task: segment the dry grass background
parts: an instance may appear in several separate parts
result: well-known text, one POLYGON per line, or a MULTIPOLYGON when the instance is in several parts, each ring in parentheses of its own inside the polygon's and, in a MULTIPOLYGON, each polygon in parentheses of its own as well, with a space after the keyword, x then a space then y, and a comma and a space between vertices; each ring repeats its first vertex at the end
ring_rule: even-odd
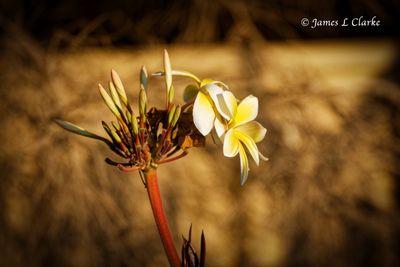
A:
MULTIPOLYGON (((243 188, 239 186, 239 160, 224 158, 220 148, 209 140, 206 149, 192 149, 186 158, 159 168, 161 190, 177 244, 181 244, 181 234, 185 234, 192 222, 197 245, 202 228, 206 232, 208 266, 399 266, 399 120, 400 94, 398 81, 398 67, 394 66, 398 51, 395 42, 363 40, 351 42, 271 43, 258 42, 239 45, 169 46, 173 67, 189 70, 201 77, 211 77, 225 81, 240 98, 252 93, 260 98, 259 121, 268 128, 268 135, 260 148, 271 160, 257 167, 252 164, 249 180, 243 188)), ((1 112, 0 195, 0 266, 167 266, 143 185, 137 173, 122 173, 104 163, 104 158, 111 155, 104 145, 64 132, 52 122, 52 118, 62 118, 102 134, 100 120, 113 118, 102 102, 95 87, 98 82, 106 84, 111 67, 118 71, 128 89, 129 98, 137 100, 139 68, 144 63, 150 72, 161 69, 162 46, 120 49, 96 48, 60 53, 47 53, 25 35, 17 34, 19 40, 8 43, 0 61, 1 75, 0 108, 1 112)), ((164 93, 161 80, 151 80, 149 98, 152 106, 163 102, 164 93)), ((181 94, 184 80, 176 80, 177 96, 181 94)))

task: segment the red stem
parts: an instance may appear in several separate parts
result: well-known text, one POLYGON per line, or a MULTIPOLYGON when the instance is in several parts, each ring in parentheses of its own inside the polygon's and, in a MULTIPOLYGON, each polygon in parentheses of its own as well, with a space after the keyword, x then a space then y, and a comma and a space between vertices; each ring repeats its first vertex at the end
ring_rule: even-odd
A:
POLYGON ((173 241, 172 237, 165 214, 163 207, 158 185, 157 178, 157 173, 156 169, 152 168, 145 172, 146 186, 150 202, 159 233, 166 253, 171 267, 180 267, 181 265, 179 257, 173 241))

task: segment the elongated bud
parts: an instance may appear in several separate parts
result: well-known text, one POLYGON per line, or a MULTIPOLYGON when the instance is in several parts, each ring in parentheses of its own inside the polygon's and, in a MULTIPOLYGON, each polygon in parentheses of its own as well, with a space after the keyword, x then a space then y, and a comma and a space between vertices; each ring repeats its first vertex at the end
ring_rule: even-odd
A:
POLYGON ((112 125, 116 131, 120 131, 121 129, 119 125, 120 124, 115 123, 117 122, 112 121, 112 123, 111 121, 112 125))
POLYGON ((108 94, 101 84, 98 84, 98 88, 101 95, 105 103, 116 117, 120 119, 121 119, 121 115, 118 110, 116 106, 115 105, 114 101, 112 99, 108 94))
POLYGON ((116 106, 120 108, 118 109, 122 109, 121 103, 119 98, 118 94, 114 85, 110 80, 108 84, 109 85, 109 89, 111 94, 111 97, 116 106))
POLYGON ((178 129, 179 131, 178 127, 176 128, 175 129, 172 133, 172 139, 175 139, 178 133, 178 129))
MULTIPOLYGON (((164 70, 166 86, 166 106, 168 110, 169 105, 171 102, 171 98, 170 94, 172 83, 172 74, 171 65, 169 57, 167 50, 164 49, 164 59, 163 57, 164 65, 164 70)), ((172 97, 173 99, 173 95, 172 93, 172 97)))
POLYGON ((113 137, 117 143, 122 144, 122 141, 119 135, 113 130, 111 130, 111 133, 113 137))
POLYGON ((181 106, 178 105, 174 113, 174 116, 172 122, 172 126, 174 127, 179 119, 181 112, 181 106))
POLYGON ((130 122, 131 122, 131 118, 132 116, 130 112, 128 111, 127 110, 125 114, 126 114, 127 121, 130 122))
POLYGON ((102 137, 88 131, 81 127, 69 122, 57 119, 55 119, 55 121, 58 125, 64 129, 73 133, 76 134, 87 137, 100 140, 107 143, 108 141, 108 140, 102 137))
POLYGON ((135 114, 132 114, 131 121, 133 133, 136 135, 138 135, 138 122, 136 117, 135 114))
POLYGON ((142 87, 140 90, 139 97, 139 108, 140 116, 144 118, 145 118, 146 114, 147 98, 147 96, 145 91, 142 87))
POLYGON ((112 81, 123 103, 126 105, 128 104, 127 96, 123 85, 121 80, 119 76, 116 71, 112 69, 111 71, 111 75, 112 81))
POLYGON ((168 116, 168 125, 172 125, 171 124, 173 120, 176 108, 176 105, 172 104, 169 111, 168 116))
POLYGON ((102 121, 102 125, 105 130, 110 136, 111 138, 111 129, 110 128, 105 121, 102 121))
POLYGON ((168 102, 169 104, 173 102, 174 94, 174 87, 175 86, 171 85, 168 95, 168 102))
POLYGON ((166 49, 164 49, 164 65, 165 77, 167 93, 171 87, 172 83, 172 72, 170 60, 168 53, 166 49))
POLYGON ((141 86, 145 89, 146 93, 148 89, 148 76, 147 71, 145 67, 146 66, 142 66, 140 73, 140 80, 141 86))

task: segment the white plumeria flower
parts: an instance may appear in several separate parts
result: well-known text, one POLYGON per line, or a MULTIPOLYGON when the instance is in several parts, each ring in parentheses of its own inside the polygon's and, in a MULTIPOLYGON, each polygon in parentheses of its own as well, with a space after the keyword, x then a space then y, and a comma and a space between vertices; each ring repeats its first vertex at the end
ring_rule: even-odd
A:
POLYGON ((229 91, 223 91, 222 93, 217 95, 218 103, 216 106, 223 119, 215 119, 215 126, 218 136, 223 140, 223 152, 226 157, 235 157, 239 152, 241 167, 241 184, 243 185, 247 179, 249 171, 249 167, 247 155, 244 147, 246 147, 248 151, 258 166, 260 159, 267 160, 258 150, 256 143, 261 141, 265 136, 267 130, 259 123, 254 120, 258 113, 258 99, 251 95, 247 97, 238 105, 235 96, 229 91))
MULTIPOLYGON (((202 80, 189 72, 180 70, 172 70, 165 67, 165 71, 153 73, 153 76, 160 76, 164 75, 167 77, 178 76, 190 78, 196 82, 196 84, 192 84, 186 87, 184 94, 184 98, 185 102, 193 102, 193 118, 195 126, 203 136, 209 135, 214 126, 215 119, 221 116, 217 109, 218 95, 223 93, 224 89, 228 89, 228 86, 222 82, 209 79, 204 79, 202 80)), ((165 52, 164 62, 168 59, 168 54, 165 52)), ((166 66, 170 66, 169 61, 168 64, 164 63, 166 66)))
POLYGON ((202 135, 206 136, 210 133, 214 126, 215 121, 219 114, 216 112, 216 108, 217 96, 223 93, 223 89, 219 86, 215 84, 208 84, 199 90, 193 104, 193 120, 196 127, 202 135))

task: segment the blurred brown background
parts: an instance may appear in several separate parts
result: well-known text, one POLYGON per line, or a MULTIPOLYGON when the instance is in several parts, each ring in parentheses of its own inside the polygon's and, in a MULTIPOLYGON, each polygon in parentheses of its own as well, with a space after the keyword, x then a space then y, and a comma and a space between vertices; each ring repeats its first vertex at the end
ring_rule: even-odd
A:
MULTIPOLYGON (((257 167, 252 161, 249 180, 243 188, 239 184, 239 159, 223 158, 221 147, 208 140, 206 149, 192 149, 185 159, 160 167, 159 171, 161 191, 178 248, 192 222, 196 246, 203 228, 207 239, 207 266, 400 266, 400 181, 400 105, 398 28, 399 1, 209 1, 106 1, 94 4, 71 1, 2 1, 0 21, 1 40, 0 141, 0 266, 168 266, 155 226, 145 190, 137 173, 122 173, 104 163, 104 157, 112 156, 103 144, 64 132, 51 121, 56 117, 69 120, 97 133, 102 133, 100 121, 113 119, 95 89, 98 82, 107 83, 111 67, 118 71, 128 89, 130 99, 137 101, 139 69, 144 63, 150 72, 161 69, 163 47, 169 50, 173 67, 190 71, 203 78, 210 77, 226 82, 240 99, 254 93, 260 100, 259 120, 268 130, 266 138, 258 147, 271 159, 257 167), (301 18, 336 19, 360 17, 381 19, 380 27, 302 27, 301 18)), ((163 103, 163 81, 151 79, 149 97, 151 106, 163 103)), ((176 78, 177 100, 187 80, 176 78)))

